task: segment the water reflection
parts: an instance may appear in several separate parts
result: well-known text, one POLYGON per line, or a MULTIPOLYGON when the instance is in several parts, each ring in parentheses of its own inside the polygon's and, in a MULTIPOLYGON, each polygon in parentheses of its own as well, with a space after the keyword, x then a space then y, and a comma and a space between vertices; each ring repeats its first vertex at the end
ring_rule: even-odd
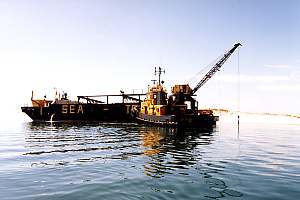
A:
POLYGON ((115 173, 122 171, 131 175, 143 173, 147 177, 153 178, 172 177, 182 176, 192 180, 195 176, 200 175, 209 192, 205 196, 211 198, 219 198, 227 195, 236 196, 242 195, 236 191, 228 189, 224 181, 217 178, 224 169, 225 164, 203 161, 202 158, 205 153, 200 150, 214 143, 216 130, 213 128, 208 130, 194 129, 181 129, 141 126, 137 124, 70 124, 28 123, 25 127, 25 133, 26 151, 24 154, 31 163, 31 167, 63 167, 72 165, 78 166, 82 164, 95 164, 99 165, 103 164, 104 168, 115 173))
POLYGON ((163 174, 168 174, 177 169, 186 169, 193 165, 197 163, 197 159, 200 159, 199 155, 194 155, 192 150, 199 145, 209 145, 213 140, 212 136, 214 131, 214 129, 207 130, 195 129, 186 130, 182 129, 160 128, 156 127, 145 127, 139 131, 142 136, 144 151, 144 155, 147 155, 150 159, 145 163, 144 168, 145 168, 144 172, 147 176, 156 177, 161 177, 165 175, 163 174))
MULTIPOLYGON (((193 154, 193 149, 199 145, 208 145, 213 142, 213 137, 214 129, 206 130, 193 129, 185 130, 170 128, 163 128, 142 126, 135 124, 90 124, 40 123, 34 123, 32 122, 25 125, 26 134, 25 138, 27 151, 24 155, 39 155, 61 153, 71 153, 77 152, 73 157, 76 158, 83 155, 78 152, 91 152, 89 154, 85 154, 85 158, 74 159, 72 162, 94 161, 98 159, 123 159, 140 155, 150 158, 145 165, 145 174, 152 176, 156 176, 159 174, 167 173, 177 168, 184 169, 194 164, 199 157, 193 154)), ((60 157, 65 158, 61 154, 60 157)))

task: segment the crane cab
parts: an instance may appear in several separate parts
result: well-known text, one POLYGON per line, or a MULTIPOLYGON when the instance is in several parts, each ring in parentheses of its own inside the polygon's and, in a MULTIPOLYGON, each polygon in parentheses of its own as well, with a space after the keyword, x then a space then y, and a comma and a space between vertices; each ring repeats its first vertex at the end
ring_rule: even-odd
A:
POLYGON ((189 84, 183 84, 181 85, 174 85, 171 89, 172 95, 172 99, 170 98, 169 97, 169 101, 172 101, 172 105, 168 106, 171 108, 170 111, 175 113, 180 114, 194 113, 197 108, 197 103, 195 99, 193 98, 192 97, 192 90, 189 84))
POLYGON ((180 93, 187 94, 191 94, 192 89, 190 87, 188 84, 184 84, 182 85, 174 85, 171 89, 172 94, 175 95, 180 93))

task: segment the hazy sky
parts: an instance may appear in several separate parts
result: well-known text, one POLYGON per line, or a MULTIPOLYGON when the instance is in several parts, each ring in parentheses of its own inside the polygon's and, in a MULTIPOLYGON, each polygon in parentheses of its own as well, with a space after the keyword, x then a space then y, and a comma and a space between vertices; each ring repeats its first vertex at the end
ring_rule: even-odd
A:
MULTIPOLYGON (((130 92, 145 89, 153 77, 153 66, 162 66, 167 70, 164 79, 169 90, 173 84, 190 83, 193 87, 202 76, 194 76, 206 67, 213 61, 239 41, 244 45, 239 50, 240 72, 240 109, 244 111, 300 113, 300 1, 284 0, 253 0, 249 1, 233 0, 194 0, 113 0, 31 1, 0 0, 0 24, 1 108, 2 113, 20 114, 20 105, 29 102, 32 88, 39 94, 47 93, 49 98, 54 94, 54 87, 68 92, 72 98, 78 95, 91 95, 105 93, 118 93, 120 89, 130 92)), ((237 82, 238 52, 237 50, 219 72, 197 92, 200 107, 222 107, 232 109, 238 109, 238 86, 237 82)))

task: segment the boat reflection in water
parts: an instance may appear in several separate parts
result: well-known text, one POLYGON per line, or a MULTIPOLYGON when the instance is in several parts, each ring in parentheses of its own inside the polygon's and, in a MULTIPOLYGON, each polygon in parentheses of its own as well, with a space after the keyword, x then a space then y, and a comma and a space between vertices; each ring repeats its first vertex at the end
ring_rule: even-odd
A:
POLYGON ((82 162, 90 162, 100 160, 116 159, 143 158, 145 171, 146 176, 160 177, 165 173, 170 173, 177 169, 186 169, 190 166, 196 163, 202 156, 192 151, 200 145, 210 145, 213 141, 214 128, 208 129, 184 129, 161 127, 141 126, 137 124, 112 124, 112 123, 98 124, 100 123, 84 125, 79 123, 47 123, 31 122, 26 125, 26 136, 25 138, 27 151, 24 155, 39 155, 42 161, 34 164, 46 163, 49 165, 55 164, 54 160, 57 161, 57 158, 47 156, 47 160, 43 160, 43 155, 60 153, 59 158, 61 159, 58 163, 71 164, 82 162), (65 152, 70 155, 64 155, 65 152))
POLYGON ((199 145, 210 145, 213 141, 213 134, 216 130, 214 128, 208 129, 189 129, 191 130, 183 129, 170 128, 154 127, 145 127, 140 132, 143 139, 144 155, 146 155, 151 159, 145 163, 145 174, 149 176, 156 177, 160 177, 169 172, 169 174, 178 169, 187 169, 191 166, 197 163, 197 159, 201 159, 201 155, 194 155, 193 150, 199 145))
POLYGON ((31 168, 55 169, 55 172, 59 169, 65 179, 77 180, 84 180, 95 181, 99 184, 105 183, 116 184, 121 184, 127 187, 133 187, 131 192, 139 192, 146 191, 150 188, 155 188, 159 190, 164 187, 171 188, 167 191, 183 193, 185 195, 200 195, 209 197, 220 198, 229 193, 232 196, 241 196, 241 193, 229 189, 222 176, 226 166, 226 161, 214 160, 214 143, 218 132, 213 128, 208 130, 190 129, 191 130, 183 129, 143 126, 136 124, 84 124, 48 123, 28 123, 25 127, 25 150, 24 154, 27 166, 29 162, 31 168), (187 194, 185 190, 196 188, 193 193, 187 194), (162 179, 157 186, 157 179, 162 179), (71 174, 69 170, 73 171, 71 174))

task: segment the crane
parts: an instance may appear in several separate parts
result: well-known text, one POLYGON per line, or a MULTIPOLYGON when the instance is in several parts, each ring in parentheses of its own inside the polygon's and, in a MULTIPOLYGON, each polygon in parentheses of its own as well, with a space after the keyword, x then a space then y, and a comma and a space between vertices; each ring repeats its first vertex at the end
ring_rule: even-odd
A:
POLYGON ((219 71, 222 66, 226 61, 239 46, 242 44, 238 43, 237 44, 236 43, 232 49, 231 49, 226 53, 222 57, 210 70, 210 71, 205 74, 204 76, 195 87, 195 88, 191 90, 191 95, 194 95, 199 89, 201 87, 218 71, 219 71))

